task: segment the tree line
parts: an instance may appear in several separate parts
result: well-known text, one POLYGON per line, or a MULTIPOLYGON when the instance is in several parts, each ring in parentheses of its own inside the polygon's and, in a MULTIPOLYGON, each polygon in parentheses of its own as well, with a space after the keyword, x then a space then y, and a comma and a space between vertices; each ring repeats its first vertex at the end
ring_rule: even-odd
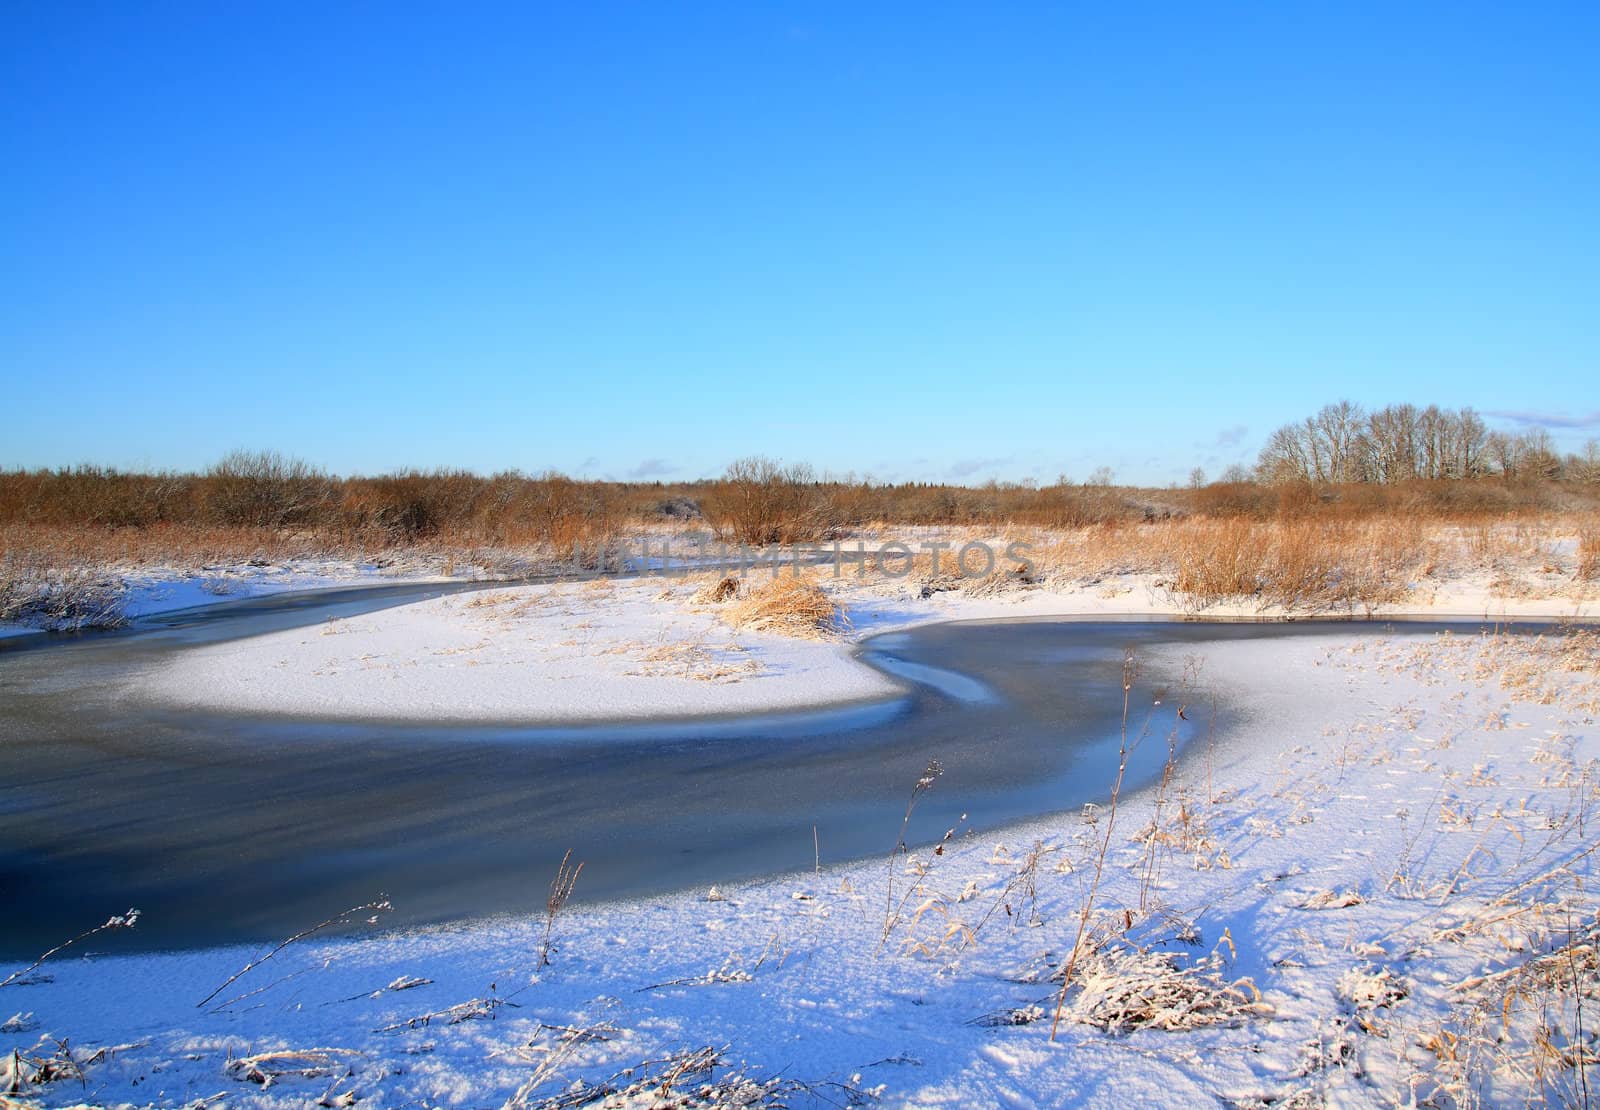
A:
POLYGON ((1302 421, 1281 426, 1270 436, 1259 457, 1254 476, 1261 482, 1338 484, 1365 483, 1395 484, 1417 480, 1458 480, 1498 476, 1502 478, 1600 480, 1600 444, 1590 439, 1582 454, 1560 454, 1547 430, 1538 428, 1518 433, 1492 431, 1471 407, 1455 410, 1399 404, 1368 411, 1348 400, 1330 404, 1302 421))

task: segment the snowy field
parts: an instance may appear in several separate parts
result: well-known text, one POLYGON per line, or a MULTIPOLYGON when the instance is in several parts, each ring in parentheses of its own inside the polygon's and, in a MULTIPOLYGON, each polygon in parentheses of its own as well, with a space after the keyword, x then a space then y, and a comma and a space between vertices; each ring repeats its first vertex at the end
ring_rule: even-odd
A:
MULTIPOLYGON (((1385 640, 1376 628, 1347 635, 1221 643, 1200 653, 1155 652, 1135 665, 1192 677, 1192 687, 1128 709, 1129 744, 1166 745, 1178 714, 1203 722, 1212 688, 1243 712, 1227 735, 1197 738, 1156 786, 1112 800, 1117 767, 1108 763, 1102 804, 987 836, 925 826, 912 808, 901 852, 902 812, 885 812, 882 858, 833 867, 822 830, 820 869, 760 883, 611 906, 571 903, 535 920, 493 920, 410 934, 383 933, 381 909, 367 939, 297 939, 276 952, 237 949, 117 958, 118 929, 98 933, 0 986, 2 1090, 22 1102, 202 1106, 604 1106, 1465 1105, 1537 1102, 1581 1106, 1597 1062, 1595 841, 1600 658, 1592 635, 1385 640)), ((963 786, 929 772, 925 786, 907 782, 907 800, 963 786)))

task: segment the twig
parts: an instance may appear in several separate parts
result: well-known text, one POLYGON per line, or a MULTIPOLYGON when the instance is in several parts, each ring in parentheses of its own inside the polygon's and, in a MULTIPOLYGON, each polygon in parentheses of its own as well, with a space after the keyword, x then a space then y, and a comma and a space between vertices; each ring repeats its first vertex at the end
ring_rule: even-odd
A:
POLYGON ((943 766, 937 758, 930 758, 924 771, 915 783, 909 798, 896 844, 888 860, 885 920, 883 935, 877 951, 881 951, 893 929, 895 914, 893 887, 894 862, 897 856, 908 850, 905 838, 913 811, 921 796, 931 789, 934 784, 943 773, 943 766))
POLYGON ((568 849, 551 884, 547 905, 547 914, 540 959, 540 967, 549 966, 551 962, 549 957, 554 919, 570 898, 583 868, 584 864, 580 861, 575 868, 570 866, 572 850, 568 849))
POLYGON ((130 908, 125 914, 112 916, 104 923, 88 930, 48 950, 29 966, 13 973, 0 982, 0 988, 10 985, 20 980, 39 967, 52 956, 71 946, 89 938, 103 931, 134 927, 140 915, 140 910, 130 908))
POLYGON ((1129 755, 1128 720, 1131 690, 1136 672, 1134 652, 1130 649, 1125 652, 1122 670, 1122 706, 1118 770, 1111 792, 1109 812, 1104 835, 1096 862, 1095 873, 1081 911, 1074 945, 1065 968, 1062 985, 1058 994, 1051 1027, 1050 1042, 1055 1041, 1067 994, 1078 959, 1103 873, 1104 865, 1112 837, 1121 785, 1125 774, 1129 755))
POLYGON ((215 989, 197 1004, 197 1008, 205 1006, 219 994, 252 970, 271 959, 288 946, 330 927, 347 923, 353 915, 370 911, 369 924, 376 923, 378 915, 393 908, 387 899, 381 899, 348 909, 282 941, 266 954, 249 962, 215 989))

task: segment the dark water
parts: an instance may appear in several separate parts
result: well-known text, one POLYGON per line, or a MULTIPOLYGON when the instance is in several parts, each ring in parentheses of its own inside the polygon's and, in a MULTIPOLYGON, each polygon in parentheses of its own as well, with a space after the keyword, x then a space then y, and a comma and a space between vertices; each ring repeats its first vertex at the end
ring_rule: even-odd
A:
MULTIPOLYGON (((911 787, 932 757, 945 773, 916 809, 908 841, 934 841, 952 826, 983 830, 1102 798, 1115 772, 1123 652, 1161 645, 1371 629, 1423 633, 1478 625, 1222 624, 1074 621, 944 624, 869 640, 861 656, 905 681, 902 697, 823 713, 552 729, 421 724, 351 724, 221 716, 150 707, 124 693, 142 671, 195 644, 255 634, 437 595, 446 587, 342 590, 243 602, 151 620, 131 632, 0 646, 0 959, 23 958, 133 905, 145 912, 137 930, 115 937, 117 951, 277 938, 383 893, 396 905, 388 924, 434 922, 498 912, 541 912, 552 874, 566 849, 585 862, 577 900, 644 895, 813 867, 815 833, 823 863, 886 853, 894 846, 911 787)), ((1165 755, 1168 716, 1132 768, 1135 780, 1153 776, 1165 755)), ((1132 703, 1145 708, 1180 676, 1153 670, 1141 675, 1132 703)), ((1220 691, 1219 732, 1232 727, 1226 691, 1220 691)), ((1191 712, 1184 739, 1207 726, 1205 712, 1191 712)))

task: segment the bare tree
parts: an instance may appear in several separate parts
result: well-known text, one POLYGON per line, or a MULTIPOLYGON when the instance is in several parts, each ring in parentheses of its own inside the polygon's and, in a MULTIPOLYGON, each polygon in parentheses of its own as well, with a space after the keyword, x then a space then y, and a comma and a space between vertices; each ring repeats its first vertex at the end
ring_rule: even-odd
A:
POLYGON ((1591 439, 1586 442, 1582 454, 1570 456, 1567 468, 1568 474, 1572 479, 1588 483, 1600 483, 1600 441, 1591 439))
POLYGON ((1306 482, 1314 477, 1306 427, 1298 425, 1285 425, 1272 433, 1262 451, 1257 464, 1257 472, 1262 481, 1273 483, 1306 482))
POLYGON ((1469 407, 1463 409, 1457 414, 1452 449, 1452 460, 1446 476, 1461 478, 1474 478, 1483 476, 1487 471, 1487 450, 1488 430, 1484 422, 1474 410, 1469 407))
POLYGON ((1364 415, 1361 407, 1345 399, 1322 408, 1316 418, 1316 428, 1322 440, 1328 468, 1327 480, 1338 483, 1357 481, 1360 477, 1357 466, 1361 431, 1364 415))
POLYGON ((1522 445, 1519 437, 1496 431, 1488 434, 1486 441, 1486 456, 1496 472, 1503 478, 1515 478, 1521 473, 1521 451, 1522 445))
POLYGON ((1546 429, 1538 428, 1523 433, 1518 437, 1521 444, 1521 462, 1524 473, 1530 476, 1545 479, 1554 479, 1560 477, 1562 472, 1561 460, 1550 434, 1546 429))
POLYGON ((1408 405, 1396 405, 1374 411, 1368 419, 1368 452, 1371 477, 1377 481, 1391 484, 1412 478, 1416 474, 1418 423, 1415 407, 1408 405))

